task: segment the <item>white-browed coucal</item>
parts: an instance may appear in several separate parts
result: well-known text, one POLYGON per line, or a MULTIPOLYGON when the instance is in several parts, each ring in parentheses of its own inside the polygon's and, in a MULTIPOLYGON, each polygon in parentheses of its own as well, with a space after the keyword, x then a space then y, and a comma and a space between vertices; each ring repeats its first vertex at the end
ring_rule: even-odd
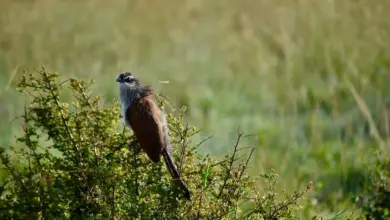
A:
POLYGON ((155 94, 150 87, 143 86, 135 75, 129 72, 125 72, 120 74, 116 80, 119 84, 120 98, 125 125, 131 128, 141 148, 153 162, 159 162, 162 155, 169 171, 174 181, 178 183, 184 192, 184 196, 188 199, 190 199, 190 193, 185 184, 182 180, 172 157, 171 152, 171 144, 169 138, 167 121, 164 114, 155 101, 155 94))

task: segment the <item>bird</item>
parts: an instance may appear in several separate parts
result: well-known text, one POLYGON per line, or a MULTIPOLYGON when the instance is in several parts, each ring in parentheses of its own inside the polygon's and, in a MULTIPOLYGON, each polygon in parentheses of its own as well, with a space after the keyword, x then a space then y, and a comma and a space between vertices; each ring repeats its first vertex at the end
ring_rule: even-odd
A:
POLYGON ((126 126, 132 129, 133 133, 141 148, 147 155, 151 161, 158 163, 162 155, 163 157, 167 168, 175 183, 177 183, 183 191, 186 199, 190 200, 191 195, 185 183, 181 178, 172 156, 172 146, 169 139, 169 130, 165 115, 156 103, 155 98, 156 93, 154 91, 150 86, 143 86, 140 82, 139 78, 134 74, 130 72, 121 72, 115 81, 118 83, 119 88, 120 104, 121 102, 123 119, 126 126))

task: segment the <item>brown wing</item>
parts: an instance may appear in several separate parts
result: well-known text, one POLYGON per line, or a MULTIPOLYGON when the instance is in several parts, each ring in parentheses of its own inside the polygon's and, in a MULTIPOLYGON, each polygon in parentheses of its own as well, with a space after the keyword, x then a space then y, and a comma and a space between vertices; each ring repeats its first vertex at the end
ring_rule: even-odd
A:
POLYGON ((163 136, 161 123, 159 119, 160 111, 157 105, 153 101, 151 96, 147 96, 140 99, 137 103, 133 103, 126 111, 126 117, 141 147, 147 154, 152 161, 157 162, 160 160, 160 156, 164 146, 163 136))

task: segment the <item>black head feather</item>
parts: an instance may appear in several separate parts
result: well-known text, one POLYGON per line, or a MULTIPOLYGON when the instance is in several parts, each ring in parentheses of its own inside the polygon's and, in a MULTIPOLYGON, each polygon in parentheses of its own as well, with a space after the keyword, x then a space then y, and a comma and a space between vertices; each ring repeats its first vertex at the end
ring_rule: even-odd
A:
POLYGON ((130 72, 124 72, 122 73, 121 73, 118 77, 116 81, 118 82, 125 83, 132 83, 134 82, 138 84, 139 83, 139 79, 133 74, 130 72))

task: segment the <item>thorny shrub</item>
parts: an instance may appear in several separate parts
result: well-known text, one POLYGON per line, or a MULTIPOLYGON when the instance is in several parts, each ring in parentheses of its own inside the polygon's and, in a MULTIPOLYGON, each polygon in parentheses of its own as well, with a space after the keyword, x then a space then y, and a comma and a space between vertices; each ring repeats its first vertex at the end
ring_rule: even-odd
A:
MULTIPOLYGON (((189 127, 184 122, 185 109, 173 111, 167 115, 174 151, 174 157, 183 178, 192 193, 191 202, 182 198, 180 190, 173 182, 164 164, 151 162, 139 148, 129 130, 123 127, 120 117, 120 105, 116 101, 108 107, 102 107, 100 103, 101 97, 91 95, 89 88, 92 83, 75 79, 59 82, 59 74, 47 72, 43 67, 30 74, 24 73, 18 89, 29 97, 31 101, 25 105, 23 116, 23 135, 17 138, 14 146, 1 148, 0 157, 2 168, 6 174, 0 186, 0 219, 7 219, 288 219, 293 218, 295 210, 299 208, 297 202, 307 190, 311 188, 311 183, 300 192, 278 196, 275 187, 275 174, 271 173, 260 175, 267 183, 264 188, 256 188, 256 178, 249 177, 246 172, 253 149, 245 152, 239 145, 245 136, 240 132, 231 154, 219 159, 200 154, 197 150, 200 144, 193 144, 190 139, 198 132, 195 128, 189 127), (65 102, 63 94, 72 94, 73 102, 65 102)), ((161 106, 165 103, 163 99, 158 99, 161 106)))

